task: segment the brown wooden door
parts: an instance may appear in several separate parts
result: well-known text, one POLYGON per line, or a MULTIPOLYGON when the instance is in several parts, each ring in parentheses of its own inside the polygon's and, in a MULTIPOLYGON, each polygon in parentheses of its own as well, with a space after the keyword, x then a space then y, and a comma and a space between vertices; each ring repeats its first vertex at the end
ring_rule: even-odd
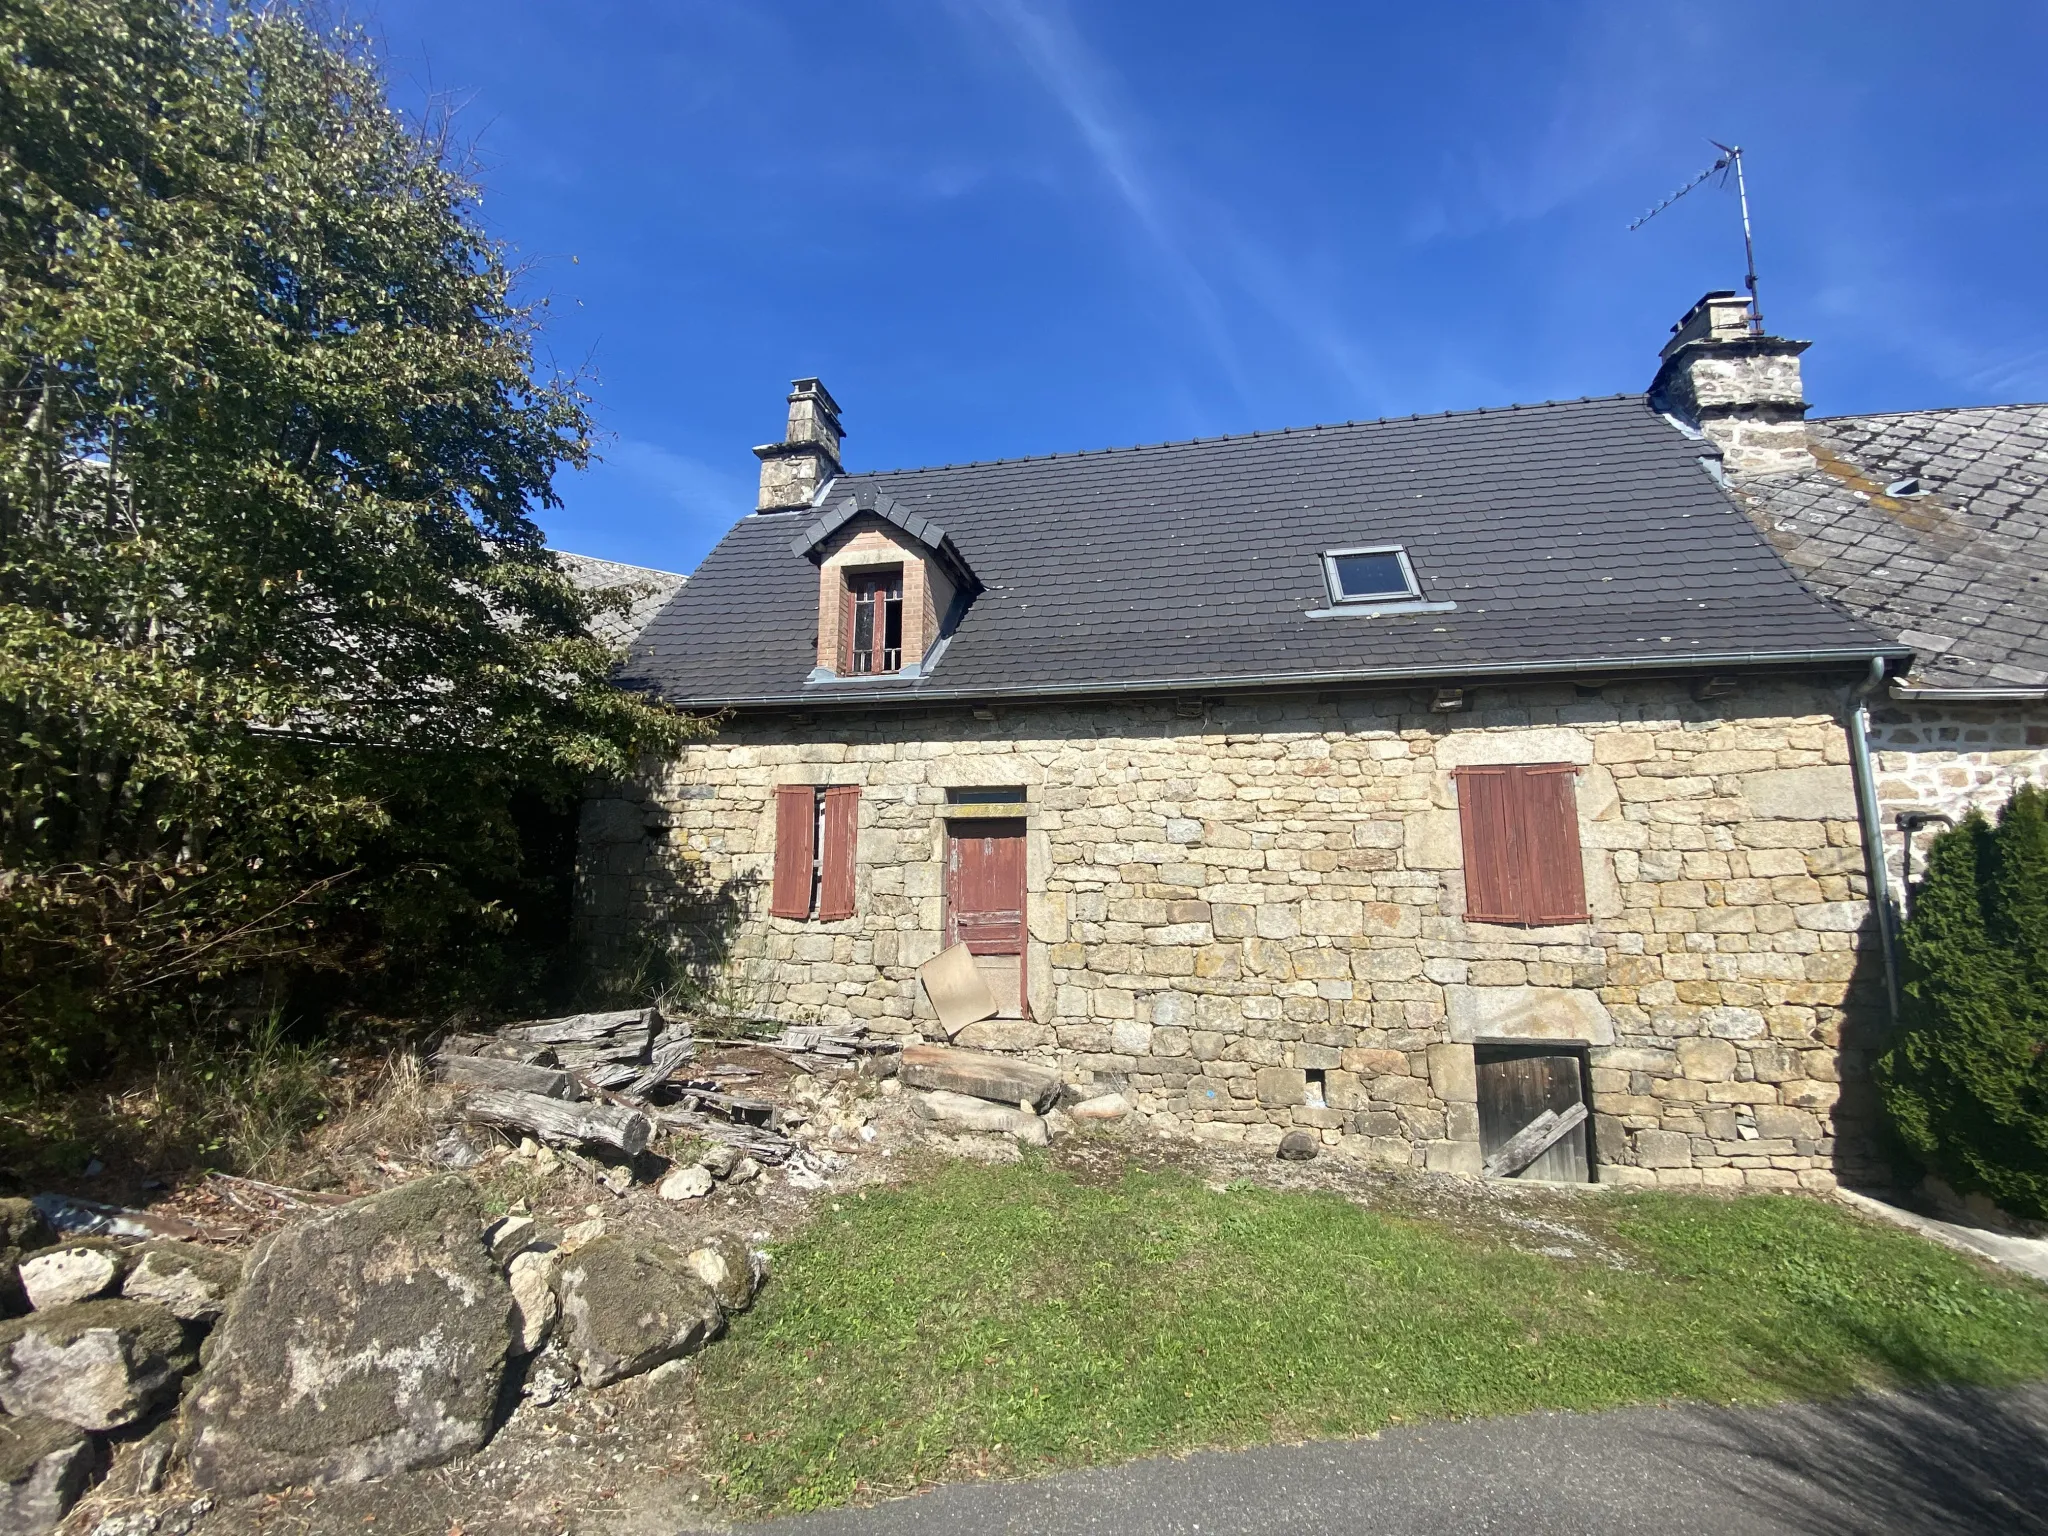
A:
MULTIPOLYGON (((1489 1157, 1547 1108, 1560 1113, 1583 1100, 1581 1064, 1577 1055, 1557 1052, 1554 1047, 1479 1047, 1475 1050, 1482 1155, 1489 1157)), ((1566 1182, 1588 1182, 1589 1172, 1586 1124, 1582 1121, 1515 1177, 1566 1182)))
POLYGON ((962 820, 948 824, 945 894, 946 944, 964 942, 975 956, 1004 1015, 1021 1014, 1022 959, 1025 941, 1025 825, 1022 819, 962 820))

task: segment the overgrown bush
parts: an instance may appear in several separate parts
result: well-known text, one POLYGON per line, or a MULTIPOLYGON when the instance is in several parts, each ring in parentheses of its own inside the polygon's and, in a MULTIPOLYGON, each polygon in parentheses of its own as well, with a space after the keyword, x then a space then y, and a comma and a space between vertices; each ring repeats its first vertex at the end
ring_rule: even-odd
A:
POLYGON ((1927 1168, 1963 1193, 1979 1192, 2016 1214, 2048 1219, 2048 792, 2029 786, 2016 791, 1994 824, 1976 811, 1934 840, 1904 933, 1904 1030, 1878 1063, 1878 1084, 1898 1137, 1927 1168))
POLYGON ((193 997, 250 975, 326 973, 349 993, 488 995, 527 981, 567 932, 561 842, 583 782, 676 742, 689 726, 608 683, 614 653, 587 626, 602 601, 577 592, 546 549, 533 512, 554 503, 553 474, 588 458, 591 427, 575 381, 535 373, 532 347, 542 307, 521 302, 441 136, 401 121, 358 41, 320 29, 288 3, 193 0, 0 0, 0 1082, 71 1075, 199 1010, 193 997))

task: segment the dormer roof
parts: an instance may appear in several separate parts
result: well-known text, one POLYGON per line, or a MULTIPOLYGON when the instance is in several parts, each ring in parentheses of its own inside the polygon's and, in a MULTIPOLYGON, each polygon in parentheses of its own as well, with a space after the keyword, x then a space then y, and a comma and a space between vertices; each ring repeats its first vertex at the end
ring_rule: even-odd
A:
POLYGON ((815 562, 823 557, 823 546, 842 528, 863 514, 872 515, 891 525, 929 551, 956 585, 969 594, 982 590, 982 584, 943 525, 900 504, 872 483, 859 484, 827 502, 825 510, 808 524, 789 546, 792 554, 815 562))

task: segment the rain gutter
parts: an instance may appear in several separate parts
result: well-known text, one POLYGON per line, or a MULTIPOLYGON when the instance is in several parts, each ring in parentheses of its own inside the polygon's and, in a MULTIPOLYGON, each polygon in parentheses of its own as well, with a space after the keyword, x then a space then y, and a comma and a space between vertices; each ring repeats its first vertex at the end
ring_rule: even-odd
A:
POLYGON ((1025 687, 995 686, 948 689, 897 689, 840 681, 811 685, 804 692, 720 697, 682 696, 669 701, 678 707, 700 709, 775 707, 805 710, 835 705, 864 706, 888 703, 917 705, 1139 694, 1183 695, 1211 691, 1301 689, 1337 685, 1362 686, 1432 682, 1448 686, 1476 679, 1623 673, 1669 674, 1715 668, 1869 664, 1909 660, 1914 653, 1905 646, 1877 652, 1866 646, 1771 652, 1688 653, 1654 657, 1570 657, 1538 662, 1508 662, 1449 667, 1439 664, 1379 669, 1134 679, 1106 679, 1025 687))

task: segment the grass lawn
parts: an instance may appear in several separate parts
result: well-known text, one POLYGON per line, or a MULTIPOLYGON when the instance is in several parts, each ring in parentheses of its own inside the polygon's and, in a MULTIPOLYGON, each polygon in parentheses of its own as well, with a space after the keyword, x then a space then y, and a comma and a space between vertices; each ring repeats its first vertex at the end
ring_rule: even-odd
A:
POLYGON ((1181 1173, 1131 1172, 1112 1185, 1080 1182, 1041 1159, 1010 1167, 947 1166, 918 1183, 839 1200, 779 1252, 760 1305, 702 1358, 699 1400, 708 1450, 729 1498, 744 1509, 794 1511, 961 1477, 1009 1475, 1199 1446, 1360 1434, 1400 1421, 1684 1398, 1747 1402, 1937 1380, 2000 1384, 2048 1374, 2048 1289, 1996 1277, 1907 1233, 1872 1226, 1825 1202, 1789 1197, 1714 1198, 1640 1194, 1507 1202, 1474 1197, 1474 1218, 1444 1221, 1363 1209, 1341 1197, 1234 1185, 1219 1192, 1181 1173), (1563 1236, 1512 1224, 1517 1216, 1567 1224, 1563 1236))

